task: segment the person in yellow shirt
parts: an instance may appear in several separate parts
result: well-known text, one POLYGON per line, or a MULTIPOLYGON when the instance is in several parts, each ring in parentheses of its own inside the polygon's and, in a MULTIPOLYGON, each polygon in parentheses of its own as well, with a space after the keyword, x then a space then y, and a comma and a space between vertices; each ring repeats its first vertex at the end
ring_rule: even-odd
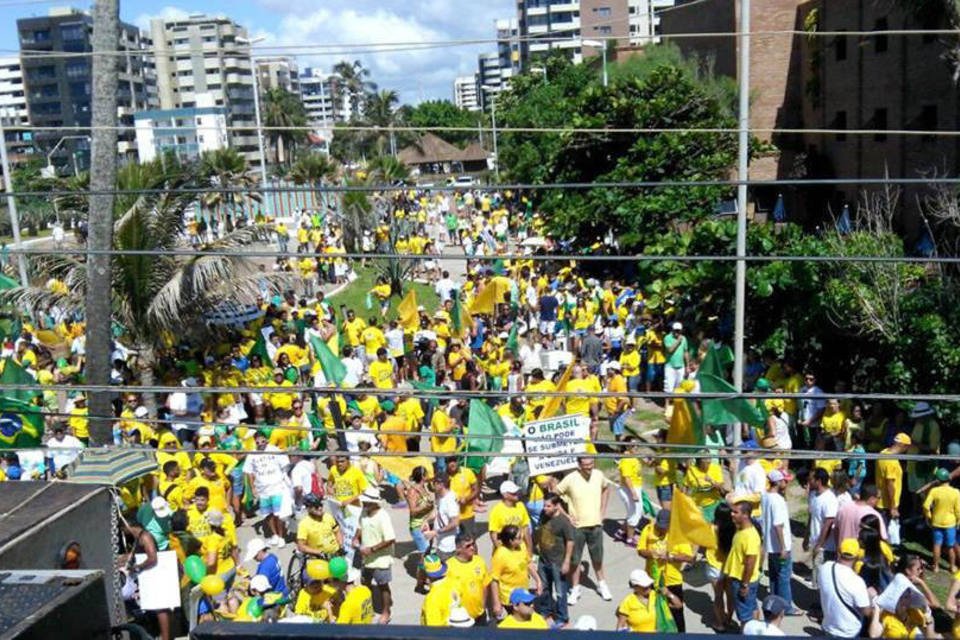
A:
POLYGON ((329 622, 333 620, 333 604, 338 592, 334 587, 321 580, 310 579, 308 575, 304 580, 304 585, 297 595, 294 607, 294 614, 308 616, 316 622, 329 622))
POLYGON ((527 420, 535 419, 546 404, 550 396, 539 395, 542 393, 548 393, 556 391, 556 386, 551 380, 545 379, 543 371, 539 368, 535 368, 531 372, 529 381, 525 389, 527 401, 527 420))
POLYGON ((882 457, 878 458, 876 464, 876 482, 879 491, 878 510, 885 511, 891 519, 899 519, 899 504, 903 486, 903 470, 900 461, 893 456, 905 453, 912 443, 910 436, 905 433, 897 433, 891 446, 880 452, 882 457))
MULTIPOLYGON (((375 286, 368 292, 379 302, 381 316, 385 316, 389 309, 390 304, 389 301, 391 296, 392 290, 390 285, 384 277, 380 276, 377 280, 375 286)), ((368 351, 369 355, 375 353, 375 351, 368 351)))
POLYGON ((457 443, 458 421, 440 408, 438 407, 432 414, 430 427, 432 435, 430 440, 431 444, 431 451, 435 454, 443 455, 456 453, 457 447, 457 443))
POLYGON ((695 464, 688 466, 684 476, 683 485, 685 492, 689 494, 703 513, 705 520, 709 523, 713 523, 715 511, 726 493, 721 466, 708 457, 701 457, 696 459, 695 464))
POLYGON ((504 605, 510 602, 510 593, 515 589, 525 589, 529 586, 531 578, 535 581, 537 593, 541 592, 541 582, 535 565, 532 561, 529 549, 525 544, 519 528, 514 525, 508 525, 499 532, 498 539, 500 543, 493 554, 491 565, 491 604, 492 610, 497 619, 503 619, 505 610, 504 605))
POLYGON ((421 611, 420 622, 421 626, 447 627, 451 608, 460 602, 459 583, 455 578, 448 577, 448 565, 437 556, 432 554, 424 557, 423 562, 425 574, 431 581, 430 588, 423 602, 421 611))
POLYGON ((485 560, 478 555, 477 544, 472 535, 465 533, 460 533, 456 538, 456 550, 454 556, 447 561, 448 578, 456 582, 461 604, 473 620, 477 621, 486 615, 486 609, 490 577, 485 560))
POLYGON ((943 544, 947 545, 950 570, 951 574, 957 572, 956 539, 956 533, 957 527, 960 522, 960 490, 950 485, 950 474, 945 468, 938 468, 935 473, 937 484, 928 492, 923 504, 924 514, 932 530, 933 544, 933 572, 938 573, 940 569, 940 560, 943 544))
MULTIPOLYGON (((603 401, 609 421, 611 431, 617 441, 623 440, 626 422, 626 411, 631 407, 630 398, 610 396, 603 401)), ((627 379, 621 374, 622 366, 618 361, 612 361, 607 364, 606 387, 605 392, 610 393, 624 393, 628 391, 627 379)))
MULTIPOLYGON (((211 527, 210 514, 225 514, 223 510, 210 506, 210 496, 205 487, 199 487, 193 495, 193 502, 186 511, 187 519, 187 530, 194 535, 197 539, 201 539, 210 534, 212 530, 211 527)), ((236 528, 231 518, 225 518, 221 526, 227 539, 235 545, 237 544, 236 528)))
POLYGON ((501 534, 506 527, 512 525, 519 528, 527 549, 532 549, 532 537, 530 529, 530 519, 525 505, 520 499, 520 488, 512 480, 506 480, 501 485, 499 490, 503 500, 496 504, 490 512, 488 530, 495 549, 504 543, 500 538, 501 534))
POLYGON ((236 544, 231 540, 224 528, 225 517, 223 513, 217 510, 210 509, 206 514, 206 519, 209 524, 211 532, 202 538, 201 557, 203 557, 209 574, 215 574, 222 578, 235 569, 238 553, 236 544))
POLYGON ((374 615, 372 592, 367 586, 360 584, 361 574, 360 569, 350 568, 345 580, 334 580, 334 586, 346 594, 337 612, 336 619, 336 624, 372 624, 374 615))
MULTIPOLYGON (((689 542, 669 545, 668 532, 670 525, 670 510, 661 509, 653 522, 649 524, 641 531, 637 545, 637 554, 646 559, 646 569, 649 574, 656 577, 657 585, 665 587, 671 593, 675 595, 678 601, 683 601, 683 577, 681 572, 684 563, 694 562, 694 552, 689 542)), ((680 633, 685 632, 685 618, 682 605, 678 608, 672 608, 672 613, 680 633)))
MULTIPOLYGON (((362 350, 362 344, 361 335, 363 331, 367 326, 365 321, 357 317, 354 311, 351 309, 347 311, 347 316, 343 327, 347 345, 355 348, 360 347, 362 350)), ((358 356, 363 360, 366 353, 359 353, 358 356)))
MULTIPOLYGON (((422 426, 422 422, 425 416, 420 400, 412 395, 409 395, 401 400, 397 405, 397 415, 403 418, 406 423, 407 430, 412 433, 416 433, 420 431, 422 426)), ((417 441, 417 438, 408 439, 408 445, 411 444, 410 440, 417 441)))
MULTIPOLYGON (((286 391, 271 391, 264 394, 264 401, 272 407, 274 411, 281 410, 291 412, 294 400, 299 394, 295 392, 287 392, 286 391)), ((275 368, 273 374, 273 380, 266 386, 275 388, 292 387, 293 383, 285 378, 283 369, 275 368)))
POLYGON ((170 459, 163 463, 161 470, 162 475, 158 487, 160 495, 167 501, 173 511, 181 510, 185 507, 183 496, 183 491, 185 483, 181 477, 181 469, 176 459, 170 459))
POLYGON ((343 535, 337 522, 331 514, 325 512, 322 499, 313 493, 306 495, 304 502, 308 513, 298 524, 296 540, 298 551, 306 555, 325 559, 329 559, 339 552, 343 545, 343 535))
POLYGON ((361 339, 363 343, 365 354, 372 359, 379 349, 387 346, 386 338, 379 325, 379 320, 375 317, 370 317, 369 324, 361 333, 361 339))
POLYGON ((480 493, 480 485, 474 471, 465 466, 461 468, 458 458, 454 456, 449 456, 446 461, 446 471, 451 483, 450 487, 456 496, 460 509, 460 526, 462 531, 476 537, 476 530, 474 503, 480 493))
POLYGON ((742 625, 753 619, 757 608, 757 595, 760 573, 761 538, 753 523, 751 515, 754 506, 748 502, 739 502, 733 506, 732 517, 737 529, 722 568, 722 574, 728 577, 730 593, 738 619, 742 625))
POLYGON ((74 408, 70 410, 70 414, 67 422, 72 434, 86 446, 90 445, 90 437, 87 417, 89 412, 86 403, 86 396, 81 393, 74 398, 74 408))
MULTIPOLYGON (((644 569, 636 569, 630 572, 629 581, 631 592, 619 604, 616 611, 617 617, 616 630, 645 633, 657 633, 656 625, 657 619, 655 604, 658 589, 654 589, 654 580, 644 569)), ((660 588, 659 592, 668 599, 668 604, 672 610, 682 609, 683 604, 675 595, 665 588, 660 588)))
MULTIPOLYGON (((632 392, 639 392, 643 377, 641 374, 641 355, 637 348, 637 341, 635 337, 631 335, 624 341, 624 349, 619 356, 618 363, 620 367, 620 374, 625 378, 627 385, 627 389, 632 392)), ((634 405, 634 402, 631 398, 630 403, 631 409, 634 405)))
POLYGON ((388 352, 386 348, 382 347, 376 351, 376 360, 371 363, 369 367, 368 374, 375 387, 379 389, 393 389, 396 385, 396 377, 393 364, 388 357, 388 352))
POLYGON ((827 448, 837 451, 845 451, 845 446, 846 438, 844 429, 847 417, 845 413, 841 410, 839 399, 832 398, 827 401, 826 406, 821 418, 821 432, 822 436, 826 441, 827 448))
POLYGON ((533 606, 536 597, 527 588, 514 588, 509 594, 508 600, 512 611, 499 623, 498 628, 503 629, 549 629, 549 625, 543 617, 534 611, 533 606))
POLYGON ((649 323, 642 339, 646 352, 647 369, 644 376, 646 392, 652 391, 654 383, 658 384, 663 378, 663 372, 666 359, 663 348, 664 338, 662 328, 662 321, 659 317, 655 320, 645 319, 649 323))
POLYGON ((642 491, 643 481, 637 439, 632 436, 628 436, 623 440, 624 446, 623 455, 618 462, 618 469, 620 477, 620 484, 618 492, 626 507, 626 515, 619 534, 627 544, 632 546, 636 544, 635 529, 643 515, 642 498, 642 491))

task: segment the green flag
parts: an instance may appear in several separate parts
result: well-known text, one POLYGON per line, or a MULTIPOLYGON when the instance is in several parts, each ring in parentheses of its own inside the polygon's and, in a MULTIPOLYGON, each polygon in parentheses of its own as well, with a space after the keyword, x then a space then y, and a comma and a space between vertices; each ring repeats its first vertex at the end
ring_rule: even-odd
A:
POLYGON ((346 367, 343 363, 330 349, 326 343, 316 336, 312 336, 310 341, 311 345, 323 371, 324 375, 328 382, 332 382, 338 386, 342 384, 347 372, 346 367))
POLYGON ((268 366, 272 367, 274 364, 269 354, 266 344, 266 339, 261 330, 254 344, 248 352, 247 355, 248 358, 255 355, 259 356, 264 366, 268 366))
MULTIPOLYGON (((500 437, 484 437, 476 438, 472 436, 503 436, 505 427, 501 418, 487 403, 479 399, 472 399, 469 406, 468 429, 468 436, 466 446, 466 452, 500 452, 504 443, 500 437)), ((465 464, 472 469, 481 469, 487 461, 485 457, 468 457, 465 464)))
MULTIPOLYGON (((427 383, 414 380, 410 380, 410 384, 417 390, 437 391, 442 391, 446 390, 445 388, 427 383)), ((429 406, 436 407, 440 400, 435 396, 431 396, 429 402, 429 406)))
POLYGON ((518 327, 518 323, 514 321, 505 345, 506 350, 512 352, 515 357, 519 355, 518 327))
MULTIPOLYGON (((36 384, 36 379, 32 376, 19 364, 13 360, 13 358, 8 357, 4 359, 4 367, 2 373, 0 373, 0 386, 15 385, 32 385, 36 384)), ((29 403, 34 398, 41 395, 40 390, 14 390, 3 393, 6 398, 29 403)))
POLYGON ((8 397, 0 397, 0 448, 37 447, 41 445, 44 429, 44 422, 40 407, 8 397))
MULTIPOLYGON (((763 423, 763 416, 749 400, 733 398, 734 399, 706 399, 702 401, 702 421, 706 424, 721 425, 742 422, 756 425, 763 423)), ((705 355, 697 376, 701 391, 707 393, 736 393, 734 386, 726 380, 726 365, 732 362, 732 352, 729 347, 711 346, 705 355)))

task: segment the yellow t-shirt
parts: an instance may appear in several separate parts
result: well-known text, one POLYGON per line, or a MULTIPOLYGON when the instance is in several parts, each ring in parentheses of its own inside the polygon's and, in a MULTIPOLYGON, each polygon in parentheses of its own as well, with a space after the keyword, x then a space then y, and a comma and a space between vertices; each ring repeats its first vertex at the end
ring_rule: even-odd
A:
POLYGON ((378 349, 387 345, 386 339, 382 331, 377 327, 370 326, 363 330, 361 337, 367 354, 375 355, 378 349))
POLYGON ((491 566, 491 579, 498 582, 498 592, 501 603, 509 603, 510 594, 514 588, 529 588, 529 570, 530 556, 524 544, 518 550, 510 549, 504 546, 498 547, 493 555, 491 566))
POLYGON ((899 619, 897 615, 886 611, 881 613, 880 620, 883 630, 880 637, 887 639, 905 639, 922 637, 922 629, 925 624, 925 616, 922 610, 916 609, 908 609, 908 620, 906 624, 899 619))
POLYGON ((432 584, 423 602, 421 611, 420 624, 424 626, 443 627, 448 626, 449 614, 454 602, 460 600, 458 589, 459 585, 457 581, 452 579, 448 576, 432 584))
POLYGON ((581 394, 598 391, 595 387, 595 383, 589 379, 586 378, 582 379, 572 379, 567 382, 564 390, 574 395, 566 396, 566 414, 579 414, 588 417, 590 416, 590 406, 596 403, 595 397, 587 397, 581 394))
MULTIPOLYGON (((898 508, 902 491, 903 477, 903 469, 898 460, 890 458, 881 458, 877 460, 876 471, 876 483, 879 490, 879 500, 877 504, 877 509, 883 509, 898 508), (886 486, 889 480, 894 480, 893 498, 894 505, 885 504, 886 486)), ((890 453, 889 449, 885 449, 880 453, 890 453)))
MULTIPOLYGON (((458 501, 463 500, 471 494, 471 486, 477 484, 477 479, 475 474, 472 470, 465 467, 461 467, 454 476, 450 477, 451 489, 457 497, 458 501)), ((474 510, 472 502, 468 502, 460 505, 460 520, 474 518, 474 510)))
MULTIPOLYGON (((693 550, 689 543, 676 544, 668 548, 666 531, 663 536, 658 535, 655 526, 651 523, 644 528, 639 537, 636 550, 640 550, 662 553, 667 552, 693 556, 693 550)), ((664 586, 675 586, 683 583, 683 577, 681 571, 683 562, 661 560, 649 557, 646 561, 646 571, 652 576, 664 574, 664 586)))
POLYGON ((731 548, 723 567, 723 574, 741 581, 744 570, 745 558, 753 555, 755 559, 753 570, 749 582, 753 583, 759 579, 760 569, 761 537, 754 526, 749 526, 744 529, 738 530, 733 539, 731 548))
POLYGON ((928 516, 933 527, 938 528, 955 528, 960 520, 960 491, 947 484, 932 488, 928 493, 923 505, 924 511, 928 516))
POLYGON ((215 571, 217 575, 222 576, 236 567, 233 557, 234 544, 226 537, 217 533, 211 533, 201 539, 201 553, 205 562, 208 555, 212 553, 216 554, 217 561, 215 571))
POLYGON ((334 497, 339 501, 343 501, 350 502, 358 498, 368 484, 366 479, 362 472, 355 466, 349 466, 345 472, 341 474, 339 470, 334 466, 330 471, 329 478, 333 486, 334 497))
POLYGON ((652 633, 656 632, 656 616, 655 601, 656 593, 652 588, 647 600, 642 600, 632 592, 623 599, 617 609, 617 614, 625 616, 629 631, 636 632, 652 633))
POLYGON ((452 418, 442 410, 435 410, 431 419, 431 432, 438 435, 431 436, 431 449, 433 453, 451 453, 456 451, 457 447, 457 440, 455 436, 444 436, 439 434, 449 434, 453 428, 452 418))
POLYGON ((821 419, 821 428, 826 435, 837 436, 841 433, 846 417, 843 411, 838 411, 830 415, 824 414, 821 419))
MULTIPOLYGON (((622 393, 627 391, 627 385, 626 380, 623 375, 616 375, 609 380, 606 391, 610 393, 622 393)), ((605 409, 610 416, 615 415, 626 398, 621 397, 609 397, 604 400, 605 409)))
POLYGON ((388 361, 384 361, 376 360, 369 365, 369 374, 376 388, 385 389, 391 389, 395 386, 392 378, 393 374, 393 365, 388 361))
POLYGON ((346 321, 344 324, 344 331, 346 335, 347 345, 354 347, 359 346, 361 342, 361 334, 367 326, 366 322, 359 318, 354 318, 354 321, 346 321))
POLYGON ((514 525, 521 529, 521 533, 530 523, 529 515, 524 504, 519 501, 511 507, 504 502, 499 502, 492 508, 489 518, 488 531, 498 533, 505 527, 509 525, 514 525))
POLYGON ((306 589, 301 589, 298 594, 294 607, 294 613, 298 615, 306 615, 311 617, 318 622, 328 622, 328 615, 326 610, 323 605, 336 596, 338 592, 335 588, 329 585, 324 585, 319 593, 313 594, 306 589))
POLYGON ((549 626, 544 618, 535 612, 533 612, 530 619, 526 621, 517 620, 513 615, 508 615, 503 621, 499 623, 498 628, 505 629, 549 629, 549 626))
POLYGON ((325 512, 319 520, 309 515, 303 518, 298 524, 296 537, 298 541, 303 541, 308 546, 324 553, 331 554, 338 552, 340 548, 336 534, 339 528, 338 524, 331 514, 325 512))
POLYGON ((538 394, 556 391, 556 387, 552 381, 548 380, 542 380, 542 381, 530 384, 525 389, 528 400, 528 405, 530 408, 532 417, 532 409, 544 406, 549 398, 538 394))
POLYGON ((639 350, 634 350, 632 351, 625 351, 620 354, 619 358, 619 362, 621 366, 621 374, 626 377, 638 376, 640 372, 640 364, 641 362, 639 350))
POLYGON ((372 592, 368 587, 361 585, 356 585, 345 597, 336 620, 336 624, 372 624, 374 611, 373 607, 372 592))
POLYGON ((643 484, 643 480, 641 472, 641 463, 639 458, 631 457, 621 459, 618 463, 618 469, 621 477, 629 480, 633 489, 640 490, 643 484))
POLYGON ((461 604, 471 617, 478 618, 484 611, 484 593, 491 580, 485 561, 478 555, 468 562, 463 562, 454 557, 447 561, 447 580, 456 582, 461 604))
POLYGON ((363 417, 368 421, 373 419, 380 414, 381 410, 377 397, 373 396, 368 396, 363 399, 355 401, 360 410, 363 417))
POLYGON ((722 470, 718 464, 712 462, 705 472, 695 465, 688 466, 684 479, 684 485, 691 490, 691 496, 698 507, 704 507, 712 505, 719 501, 722 497, 719 491, 713 487, 713 482, 723 484, 722 470))
POLYGON ((90 438, 88 423, 88 407, 76 407, 70 410, 70 416, 68 419, 68 426, 72 431, 74 436, 78 438, 90 438))

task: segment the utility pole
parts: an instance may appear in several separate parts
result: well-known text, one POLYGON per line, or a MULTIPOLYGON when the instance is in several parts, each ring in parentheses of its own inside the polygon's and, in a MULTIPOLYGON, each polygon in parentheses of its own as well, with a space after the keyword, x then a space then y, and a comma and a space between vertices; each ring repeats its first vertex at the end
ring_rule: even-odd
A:
MULTIPOLYGON (((88 250, 99 253, 87 255, 87 285, 85 311, 86 327, 86 375, 89 385, 110 385, 112 343, 111 256, 103 252, 113 248, 113 216, 117 171, 117 122, 118 60, 114 53, 119 44, 119 0, 95 0, 93 8, 93 31, 92 38, 93 58, 91 174, 88 219, 88 250)), ((94 444, 102 445, 112 443, 112 408, 109 392, 92 392, 88 401, 90 434, 94 444)))

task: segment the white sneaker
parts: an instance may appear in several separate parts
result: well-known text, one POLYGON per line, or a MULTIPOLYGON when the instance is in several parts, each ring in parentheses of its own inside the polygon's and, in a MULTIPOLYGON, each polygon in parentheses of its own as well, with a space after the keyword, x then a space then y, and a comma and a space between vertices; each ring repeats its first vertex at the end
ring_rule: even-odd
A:
POLYGON ((612 595, 605 581, 599 581, 597 586, 597 590, 602 599, 606 601, 612 601, 612 595))
POLYGON ((570 606, 576 605, 579 600, 581 596, 581 589, 580 585, 576 585, 570 589, 567 598, 567 604, 570 606))

